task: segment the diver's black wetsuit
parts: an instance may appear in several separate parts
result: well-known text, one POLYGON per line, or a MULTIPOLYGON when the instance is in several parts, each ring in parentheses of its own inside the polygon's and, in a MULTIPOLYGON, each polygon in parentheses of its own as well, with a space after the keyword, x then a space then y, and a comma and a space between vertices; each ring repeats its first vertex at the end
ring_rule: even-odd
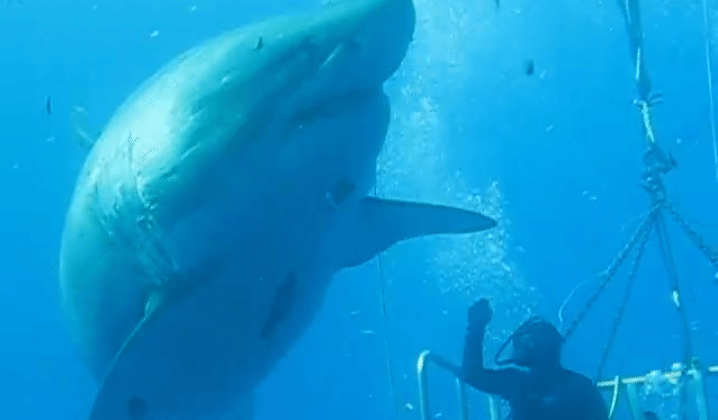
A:
POLYGON ((483 351, 484 329, 478 327, 475 331, 469 330, 466 336, 462 368, 465 382, 480 391, 500 396, 506 399, 510 404, 513 420, 608 420, 607 406, 598 389, 589 378, 559 366, 540 370, 512 368, 498 369, 485 369, 483 365, 483 351))

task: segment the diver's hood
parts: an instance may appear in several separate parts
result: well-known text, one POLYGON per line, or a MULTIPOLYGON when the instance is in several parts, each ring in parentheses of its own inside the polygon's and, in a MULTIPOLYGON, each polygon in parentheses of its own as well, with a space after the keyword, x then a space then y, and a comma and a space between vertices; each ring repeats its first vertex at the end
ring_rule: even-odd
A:
POLYGON ((549 322, 541 317, 536 316, 530 318, 520 325, 504 342, 495 355, 494 362, 498 365, 502 365, 513 364, 518 366, 527 367, 546 362, 553 358, 560 360, 560 354, 563 338, 556 328, 549 322), (514 349, 512 356, 505 359, 500 358, 509 343, 513 343, 514 349), (517 344, 520 344, 521 350, 517 352, 517 344))

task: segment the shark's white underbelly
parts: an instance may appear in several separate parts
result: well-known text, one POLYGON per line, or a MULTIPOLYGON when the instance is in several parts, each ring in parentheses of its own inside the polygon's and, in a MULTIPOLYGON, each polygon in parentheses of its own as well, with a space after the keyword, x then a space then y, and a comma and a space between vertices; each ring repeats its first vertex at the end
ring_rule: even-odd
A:
MULTIPOLYGON (((128 368, 123 370, 123 389, 118 391, 127 393, 127 400, 137 395, 148 402, 148 413, 184 413, 187 419, 201 418, 215 412, 213 419, 223 413, 231 412, 233 405, 260 383, 306 329, 321 306, 329 279, 328 274, 315 272, 311 264, 289 268, 286 263, 296 260, 280 254, 273 255, 265 248, 261 255, 232 255, 230 262, 223 265, 216 278, 198 285, 191 294, 169 305, 143 335, 143 342, 136 345, 142 349, 124 362, 128 368), (269 337, 260 337, 263 328, 271 314, 273 301, 289 270, 295 272, 298 283, 315 283, 310 287, 303 284, 297 286, 288 302, 288 313, 277 325, 269 337)), ((308 250, 295 250, 307 262, 313 261, 308 250)), ((285 252, 287 248, 277 247, 285 252)))

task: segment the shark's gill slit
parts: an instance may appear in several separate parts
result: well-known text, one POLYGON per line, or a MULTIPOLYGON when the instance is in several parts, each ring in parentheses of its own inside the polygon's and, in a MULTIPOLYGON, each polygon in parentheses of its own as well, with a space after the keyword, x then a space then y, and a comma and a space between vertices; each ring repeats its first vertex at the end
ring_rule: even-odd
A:
POLYGON ((358 89, 330 96, 310 106, 303 108, 299 108, 294 115, 294 126, 298 127, 302 127, 314 121, 319 118, 328 117, 345 113, 353 108, 360 106, 374 97, 382 94, 381 86, 364 89, 358 89))
POLYGON ((260 337, 266 340, 270 338, 280 323, 284 321, 288 316, 295 297, 297 278, 295 271, 290 271, 284 280, 277 289, 270 307, 269 314, 261 330, 260 337))

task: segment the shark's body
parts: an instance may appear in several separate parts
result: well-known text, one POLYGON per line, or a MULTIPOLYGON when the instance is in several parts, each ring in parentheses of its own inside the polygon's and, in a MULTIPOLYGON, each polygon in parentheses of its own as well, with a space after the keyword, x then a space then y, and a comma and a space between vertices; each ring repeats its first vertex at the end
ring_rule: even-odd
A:
POLYGON ((398 241, 427 234, 473 232, 493 227, 494 221, 476 213, 430 205, 385 201, 365 197, 374 183, 376 158, 384 142, 391 110, 381 85, 400 65, 415 28, 412 0, 350 0, 310 16, 277 18, 219 36, 183 54, 152 77, 119 108, 90 152, 76 186, 62 239, 60 272, 63 303, 89 368, 101 385, 90 420, 124 420, 138 409, 145 420, 246 419, 252 414, 251 391, 304 332, 320 308, 332 276, 345 267, 361 264, 398 241))

